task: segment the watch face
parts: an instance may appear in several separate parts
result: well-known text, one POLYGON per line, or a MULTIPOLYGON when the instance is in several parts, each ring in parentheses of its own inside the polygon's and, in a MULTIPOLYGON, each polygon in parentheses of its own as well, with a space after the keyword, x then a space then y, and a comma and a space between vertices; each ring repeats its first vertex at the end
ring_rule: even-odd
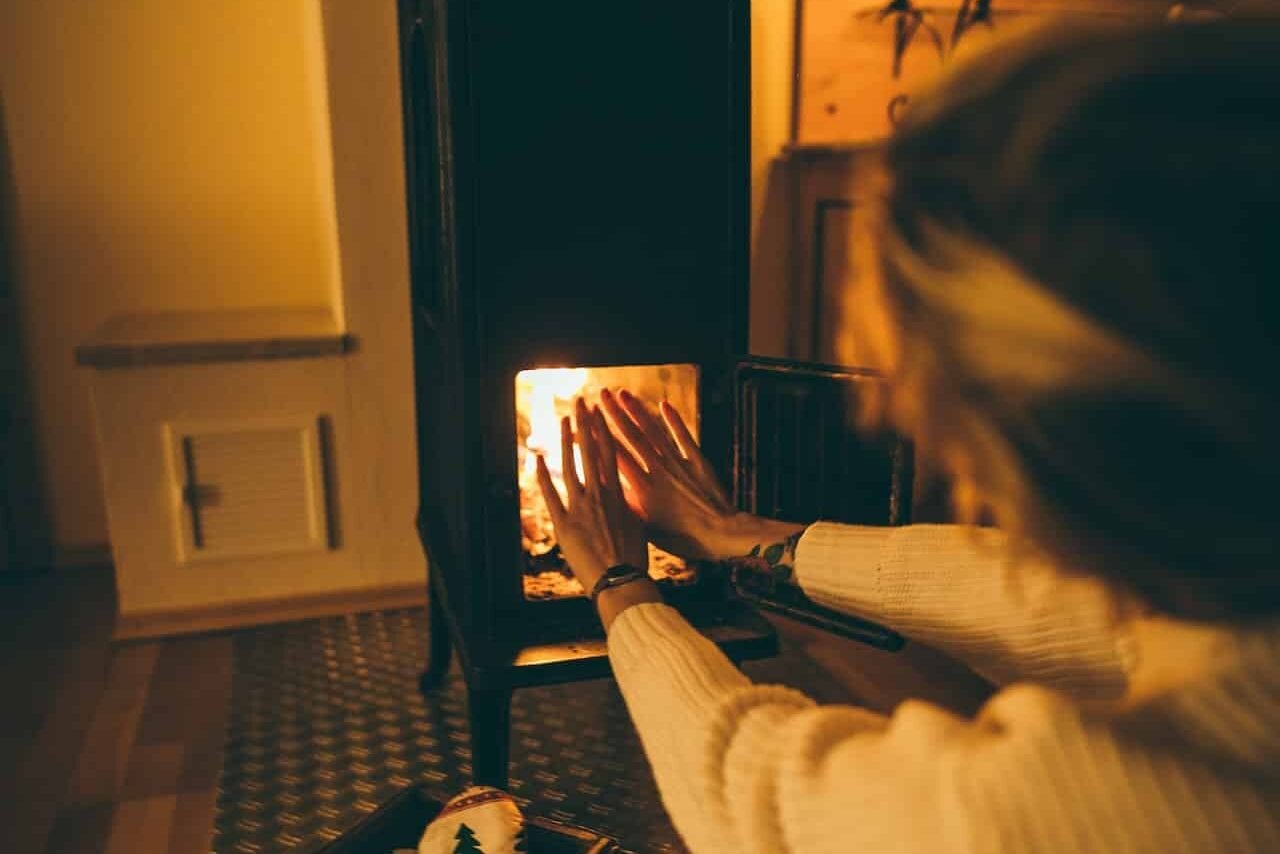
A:
POLYGON ((635 571, 631 566, 623 564, 612 567, 607 571, 607 576, 611 579, 620 578, 631 574, 635 571))

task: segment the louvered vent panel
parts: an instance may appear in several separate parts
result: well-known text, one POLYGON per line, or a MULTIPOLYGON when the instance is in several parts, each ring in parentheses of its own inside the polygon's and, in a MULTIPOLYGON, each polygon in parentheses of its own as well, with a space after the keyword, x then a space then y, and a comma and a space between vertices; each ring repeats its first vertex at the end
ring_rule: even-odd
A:
POLYGON ((736 463, 737 496, 743 508, 755 514, 806 523, 821 519, 860 524, 904 524, 910 512, 911 496, 910 452, 899 439, 885 434, 871 439, 852 433, 852 408, 860 387, 879 382, 865 372, 790 363, 775 364, 758 360, 739 368, 736 463))
POLYGON ((182 549, 185 559, 261 556, 325 548, 323 485, 315 425, 304 423, 295 425, 238 428, 186 429, 178 431, 176 453, 182 478, 181 491, 184 514, 182 549))

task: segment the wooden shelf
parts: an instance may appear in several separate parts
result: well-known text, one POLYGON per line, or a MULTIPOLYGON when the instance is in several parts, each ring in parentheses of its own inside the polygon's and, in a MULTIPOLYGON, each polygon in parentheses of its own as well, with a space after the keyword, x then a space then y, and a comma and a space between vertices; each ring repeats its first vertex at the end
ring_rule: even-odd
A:
POLYGON ((354 339, 342 331, 329 310, 304 308, 182 312, 135 313, 114 316, 95 331, 92 337, 74 350, 77 364, 101 369, 332 356, 339 356, 354 349, 354 339))

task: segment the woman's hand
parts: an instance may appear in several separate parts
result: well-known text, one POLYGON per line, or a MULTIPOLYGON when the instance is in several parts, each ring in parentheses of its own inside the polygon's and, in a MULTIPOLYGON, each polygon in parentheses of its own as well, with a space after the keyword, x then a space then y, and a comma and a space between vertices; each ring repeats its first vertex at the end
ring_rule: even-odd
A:
POLYGON ((590 412, 580 397, 575 406, 576 437, 567 417, 561 421, 562 454, 567 500, 562 500, 541 454, 537 459, 537 473, 540 487, 550 512, 561 551, 574 575, 589 593, 602 574, 610 567, 624 563, 643 570, 648 566, 648 548, 643 523, 627 505, 618 476, 617 450, 612 436, 599 409, 590 412), (582 479, 578 476, 574 453, 575 437, 582 456, 582 479))
POLYGON ((648 525, 648 534, 658 546, 688 559, 722 560, 737 554, 738 542, 729 534, 740 517, 677 411, 664 401, 661 407, 661 421, 640 400, 624 390, 613 396, 607 389, 601 393, 601 403, 613 429, 632 450, 617 445, 617 462, 626 481, 626 497, 648 525))

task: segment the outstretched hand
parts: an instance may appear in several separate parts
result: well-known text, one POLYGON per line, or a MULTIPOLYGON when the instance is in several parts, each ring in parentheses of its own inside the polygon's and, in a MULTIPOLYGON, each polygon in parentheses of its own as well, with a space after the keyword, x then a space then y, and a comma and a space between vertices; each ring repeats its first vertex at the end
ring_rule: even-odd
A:
POLYGON ((642 401, 624 390, 615 395, 606 390, 601 393, 601 404, 610 426, 625 444, 616 445, 617 464, 625 481, 626 499, 645 521, 650 538, 661 548, 688 559, 723 559, 733 553, 719 544, 724 528, 737 514, 712 468, 677 411, 665 401, 660 408, 660 417, 651 412, 642 401))
POLYGON ((559 545, 569 567, 585 589, 590 592, 599 578, 609 567, 625 563, 643 570, 648 566, 648 550, 643 523, 626 503, 619 480, 615 442, 599 409, 589 410, 580 397, 575 404, 576 435, 568 417, 561 420, 563 475, 567 496, 562 500, 543 457, 537 456, 538 481, 552 519, 559 545), (582 478, 578 475, 574 451, 575 441, 582 453, 582 478))

